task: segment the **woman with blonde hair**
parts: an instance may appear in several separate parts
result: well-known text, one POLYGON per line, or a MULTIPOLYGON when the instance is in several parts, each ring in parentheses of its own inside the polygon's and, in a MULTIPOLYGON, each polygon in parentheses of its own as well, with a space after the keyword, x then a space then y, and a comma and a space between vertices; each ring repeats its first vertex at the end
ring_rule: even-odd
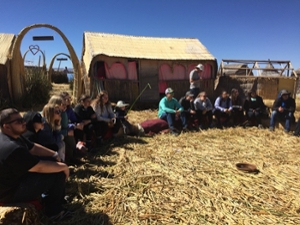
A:
POLYGON ((121 124, 117 122, 115 115, 113 111, 111 103, 110 103, 107 91, 101 91, 97 96, 92 102, 91 105, 96 114, 97 118, 100 122, 102 137, 107 133, 109 127, 113 128, 112 129, 113 134, 116 135, 119 131, 121 127, 121 124))
POLYGON ((48 104, 46 104, 43 109, 42 116, 43 114, 44 120, 45 120, 43 129, 37 134, 38 136, 39 143, 44 146, 51 145, 56 145, 58 150, 58 154, 62 161, 65 161, 65 145, 63 141, 63 136, 60 132, 61 127, 60 122, 61 124, 61 111, 58 105, 48 104))
MULTIPOLYGON (((75 161, 79 163, 81 163, 77 160, 75 160, 74 155, 75 152, 79 154, 79 152, 76 152, 76 141, 74 135, 74 126, 69 126, 69 119, 65 109, 67 109, 65 99, 58 95, 53 95, 50 99, 48 103, 48 104, 52 104, 58 106, 59 106, 61 113, 61 124, 60 122, 61 128, 60 133, 64 136, 64 140, 66 147, 66 161, 68 162, 75 161)), ((85 146, 80 146, 82 147, 81 148, 77 150, 86 150, 85 146)))

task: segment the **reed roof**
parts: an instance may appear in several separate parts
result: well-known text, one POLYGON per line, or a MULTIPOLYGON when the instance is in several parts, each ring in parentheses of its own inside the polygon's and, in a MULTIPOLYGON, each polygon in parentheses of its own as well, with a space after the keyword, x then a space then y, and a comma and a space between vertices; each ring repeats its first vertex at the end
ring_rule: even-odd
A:
POLYGON ((15 36, 14 34, 10 34, 0 33, 0 64, 5 64, 7 61, 10 50, 12 46, 15 36))
POLYGON ((114 57, 136 58, 143 59, 176 60, 215 60, 215 58, 199 40, 195 38, 172 38, 150 37, 134 36, 114 34, 100 33, 84 32, 85 46, 86 53, 95 56, 101 54, 114 57))

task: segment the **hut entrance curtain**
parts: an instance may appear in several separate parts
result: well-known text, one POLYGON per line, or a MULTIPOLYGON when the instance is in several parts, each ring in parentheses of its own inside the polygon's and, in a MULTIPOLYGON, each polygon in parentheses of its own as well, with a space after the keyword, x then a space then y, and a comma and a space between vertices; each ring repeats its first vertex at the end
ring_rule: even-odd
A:
POLYGON ((118 79, 123 80, 127 79, 127 75, 125 66, 121 63, 113 63, 109 69, 109 67, 107 63, 105 63, 105 67, 106 77, 108 79, 118 79))
POLYGON ((137 73, 136 62, 128 62, 128 79, 131 80, 137 81, 137 73))
POLYGON ((175 80, 182 80, 186 79, 185 72, 185 68, 183 65, 179 65, 177 64, 173 66, 173 72, 172 69, 168 64, 162 64, 159 69, 159 79, 160 81, 175 80))
MULTIPOLYGON (((204 69, 200 75, 201 78, 202 76, 202 79, 211 79, 211 65, 209 64, 203 64, 204 68, 204 69)), ((199 64, 190 64, 188 67, 187 76, 189 77, 190 72, 199 64)))

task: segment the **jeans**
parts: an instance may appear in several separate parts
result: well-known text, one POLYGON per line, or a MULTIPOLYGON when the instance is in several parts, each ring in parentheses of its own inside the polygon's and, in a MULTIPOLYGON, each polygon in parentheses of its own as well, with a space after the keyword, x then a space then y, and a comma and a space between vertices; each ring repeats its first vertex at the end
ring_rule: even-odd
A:
POLYGON ((190 93, 191 91, 193 95, 194 93, 194 97, 195 99, 198 95, 200 91, 200 88, 192 88, 191 90, 190 88, 190 93))
MULTIPOLYGON (((175 113, 170 113, 164 112, 160 117, 160 119, 167 121, 170 129, 173 130, 175 129, 174 125, 175 117, 175 113)), ((187 126, 186 118, 186 114, 183 112, 180 113, 180 117, 182 124, 183 128, 186 128, 187 126)))
POLYGON ((203 112, 202 110, 198 110, 197 109, 196 114, 198 121, 199 125, 202 125, 203 119, 203 118, 207 118, 208 122, 208 125, 211 126, 212 124, 212 110, 207 111, 204 115, 202 112, 203 112))
POLYGON ((254 117, 258 125, 261 124, 261 113, 258 111, 254 111, 253 113, 253 110, 249 110, 248 112, 247 110, 247 116, 248 120, 252 120, 254 117))
POLYGON ((10 202, 10 203, 14 203, 27 202, 41 197, 42 193, 48 195, 43 199, 45 203, 45 212, 47 216, 51 217, 57 214, 63 210, 62 205, 65 193, 65 175, 63 172, 57 173, 33 173, 29 172, 20 182, 20 184, 10 202))
POLYGON ((270 127, 274 128, 275 124, 276 117, 277 118, 279 118, 281 120, 285 120, 285 130, 290 131, 290 126, 292 119, 293 121, 293 117, 294 117, 292 112, 285 112, 281 113, 277 111, 272 111, 270 122, 270 127))

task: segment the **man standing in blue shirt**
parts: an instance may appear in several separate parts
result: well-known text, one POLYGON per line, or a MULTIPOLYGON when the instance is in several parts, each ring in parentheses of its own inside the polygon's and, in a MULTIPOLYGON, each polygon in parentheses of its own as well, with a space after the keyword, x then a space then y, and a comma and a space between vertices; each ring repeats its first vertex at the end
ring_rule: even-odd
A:
POLYGON ((159 106, 158 117, 163 120, 167 121, 172 134, 177 135, 179 134, 178 130, 174 127, 174 121, 180 117, 182 123, 183 129, 183 131, 186 131, 187 129, 186 115, 183 111, 183 108, 179 103, 174 97, 174 93, 173 89, 169 88, 168 87, 165 91, 166 96, 162 98, 159 104, 159 106))

